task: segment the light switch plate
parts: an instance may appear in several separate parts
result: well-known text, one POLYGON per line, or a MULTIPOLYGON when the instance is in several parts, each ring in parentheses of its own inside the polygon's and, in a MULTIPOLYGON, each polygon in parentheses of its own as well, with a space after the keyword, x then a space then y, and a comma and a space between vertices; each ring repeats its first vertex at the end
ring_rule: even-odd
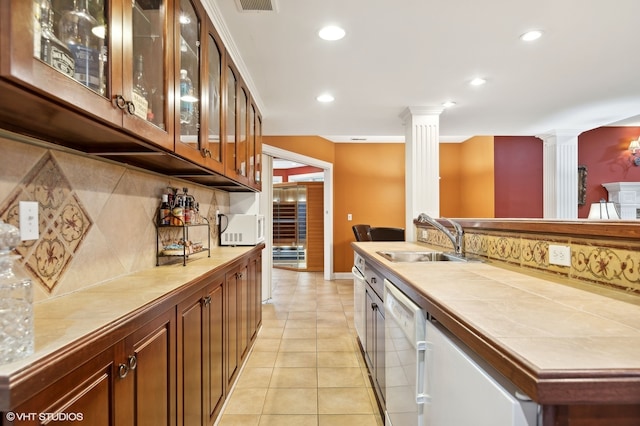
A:
POLYGON ((552 264, 564 266, 571 266, 571 251, 569 246, 553 245, 549 245, 549 263, 552 264))
POLYGON ((39 228, 38 211, 39 209, 38 202, 26 201, 19 201, 19 214, 20 236, 22 241, 33 240, 37 240, 39 237, 39 228))

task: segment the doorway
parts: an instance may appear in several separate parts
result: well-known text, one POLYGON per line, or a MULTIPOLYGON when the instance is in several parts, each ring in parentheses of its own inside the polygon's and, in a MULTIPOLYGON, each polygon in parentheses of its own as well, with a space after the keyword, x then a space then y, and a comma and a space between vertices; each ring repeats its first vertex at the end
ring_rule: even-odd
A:
MULTIPOLYGON (((273 219, 273 159, 278 158, 309 165, 322 169, 324 174, 323 178, 324 184, 323 192, 324 222, 324 254, 323 279, 332 280, 334 275, 333 266, 333 164, 320 160, 267 145, 262 145, 263 156, 262 173, 263 178, 262 183, 261 211, 265 212, 265 222, 266 226, 265 233, 265 253, 273 253, 273 231, 272 227, 273 219)), ((263 298, 267 299, 271 297, 271 274, 263 274, 263 298)), ((271 271, 273 267, 272 256, 263 256, 263 271, 271 271)))

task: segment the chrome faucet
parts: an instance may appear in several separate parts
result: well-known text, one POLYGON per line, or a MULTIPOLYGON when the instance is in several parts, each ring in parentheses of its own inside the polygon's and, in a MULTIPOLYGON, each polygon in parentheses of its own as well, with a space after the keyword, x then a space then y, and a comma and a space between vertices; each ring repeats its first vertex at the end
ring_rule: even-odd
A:
POLYGON ((446 218, 442 218, 450 223, 453 227, 455 231, 455 236, 451 231, 434 219, 425 213, 421 213, 416 220, 421 223, 428 223, 443 233, 451 240, 454 250, 456 254, 463 254, 464 246, 464 233, 463 229, 461 225, 451 220, 446 218))

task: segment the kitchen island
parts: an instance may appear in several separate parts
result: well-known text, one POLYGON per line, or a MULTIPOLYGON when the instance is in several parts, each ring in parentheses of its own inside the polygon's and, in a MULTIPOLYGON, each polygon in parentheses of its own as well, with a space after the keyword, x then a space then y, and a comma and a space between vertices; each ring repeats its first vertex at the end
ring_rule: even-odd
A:
MULTIPOLYGON (((409 297, 491 366, 543 407, 544 425, 640 425, 640 300, 639 296, 536 272, 528 272, 489 260, 482 262, 391 262, 376 252, 383 251, 424 251, 426 245, 403 242, 352 242, 355 251, 380 270, 409 297)), ((443 248, 430 247, 439 252, 443 248)))

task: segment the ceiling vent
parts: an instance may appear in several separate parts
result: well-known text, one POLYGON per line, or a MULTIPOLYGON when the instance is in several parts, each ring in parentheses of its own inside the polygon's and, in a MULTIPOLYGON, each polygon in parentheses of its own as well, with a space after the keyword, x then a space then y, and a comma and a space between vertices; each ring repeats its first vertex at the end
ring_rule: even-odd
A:
POLYGON ((275 2, 277 0, 235 0, 237 7, 240 12, 273 12, 277 11, 275 2))

